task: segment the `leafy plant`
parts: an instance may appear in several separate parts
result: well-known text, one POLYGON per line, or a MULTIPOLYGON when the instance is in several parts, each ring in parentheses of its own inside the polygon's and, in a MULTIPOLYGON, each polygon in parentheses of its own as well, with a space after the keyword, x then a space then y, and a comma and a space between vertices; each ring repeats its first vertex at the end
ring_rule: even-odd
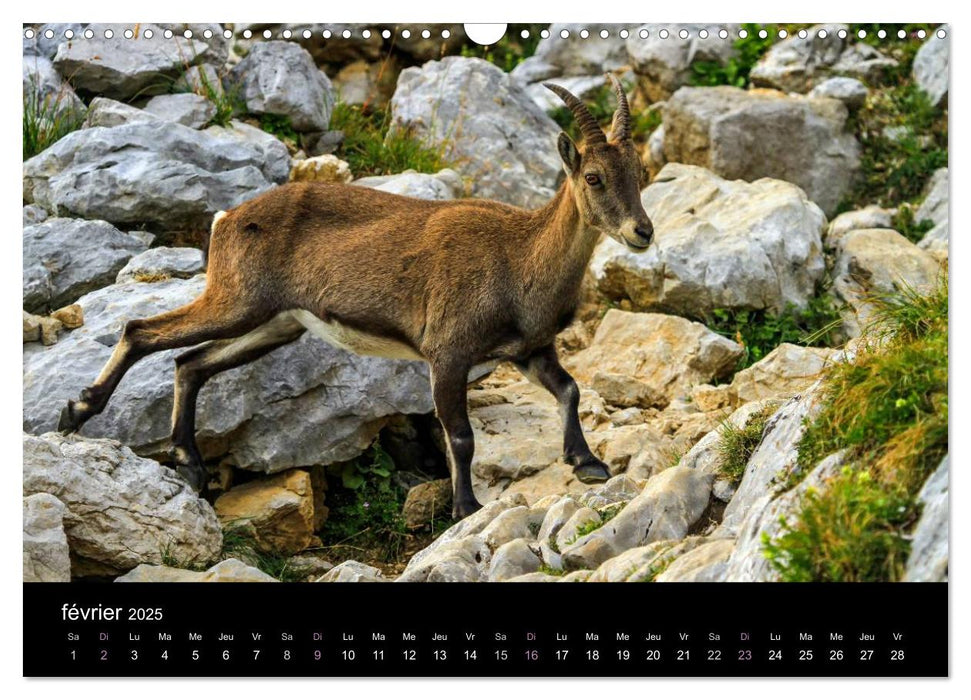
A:
POLYGON ((724 64, 713 61, 698 61, 691 65, 692 73, 690 84, 694 86, 713 86, 724 85, 743 87, 747 85, 750 72, 762 56, 774 43, 774 32, 768 30, 765 38, 760 38, 759 33, 764 27, 759 24, 746 23, 742 25, 746 32, 746 37, 734 40, 733 45, 737 53, 724 64))
POLYGON ((55 94, 43 95, 33 76, 23 94, 23 159, 26 160, 41 152, 68 134, 80 128, 84 120, 83 112, 67 102, 67 91, 60 91, 55 94))
POLYGON ((331 116, 331 129, 344 131, 344 140, 337 154, 347 162, 355 176, 382 175, 397 173, 410 169, 423 173, 435 173, 449 165, 442 147, 434 147, 422 142, 410 132, 402 129, 390 129, 390 114, 380 109, 365 109, 360 106, 337 102, 331 116))
POLYGON ((285 115, 267 114, 260 115, 260 128, 264 131, 275 136, 281 140, 290 142, 296 144, 298 140, 298 135, 292 125, 290 117, 285 115))
POLYGON ((762 310, 715 309, 705 323, 713 330, 732 339, 744 346, 744 355, 740 360, 737 369, 743 369, 757 362, 782 343, 833 346, 840 340, 839 331, 841 323, 840 308, 830 293, 824 292, 812 298, 804 309, 800 309, 789 303, 782 312, 777 314, 762 310))
POLYGON ((829 454, 845 449, 848 466, 818 489, 807 492, 795 523, 783 523, 781 535, 764 543, 765 552, 784 581, 855 581, 896 580, 901 576, 909 549, 907 534, 920 513, 915 494, 948 451, 948 280, 944 274, 937 289, 926 296, 909 287, 870 299, 877 307, 874 323, 868 330, 872 346, 861 346, 855 361, 834 365, 825 383, 822 410, 807 426, 798 446, 798 477, 807 473, 829 454))
POLYGON ((915 208, 908 204, 904 204, 899 207, 891 222, 891 227, 912 242, 917 243, 924 237, 924 235, 934 227, 934 222, 929 219, 924 219, 920 221, 915 221, 915 208))

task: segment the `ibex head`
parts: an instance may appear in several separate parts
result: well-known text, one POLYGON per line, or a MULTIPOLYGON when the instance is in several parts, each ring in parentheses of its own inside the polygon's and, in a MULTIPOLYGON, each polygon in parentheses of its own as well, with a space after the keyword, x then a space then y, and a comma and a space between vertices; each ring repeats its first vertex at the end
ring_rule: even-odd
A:
POLYGON ((560 86, 548 83, 544 85, 561 98, 574 115, 582 136, 582 144, 579 148, 566 133, 560 132, 558 139, 558 148, 567 175, 570 179, 577 207, 585 223, 602 231, 635 252, 641 252, 647 249, 653 238, 653 226, 641 203, 640 192, 644 170, 631 138, 629 105, 623 90, 615 75, 607 75, 617 95, 618 107, 614 115, 609 139, 581 100, 560 86))

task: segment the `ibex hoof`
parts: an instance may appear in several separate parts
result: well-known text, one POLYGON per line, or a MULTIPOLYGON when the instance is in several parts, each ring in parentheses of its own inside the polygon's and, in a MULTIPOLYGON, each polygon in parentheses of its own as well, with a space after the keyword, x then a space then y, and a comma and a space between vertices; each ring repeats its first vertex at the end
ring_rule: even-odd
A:
POLYGON ((65 434, 73 433, 80 429, 87 417, 83 415, 83 411, 79 411, 74 401, 70 400, 60 413, 57 429, 60 433, 65 434))
POLYGON ((454 520, 460 520, 474 513, 482 508, 482 506, 478 501, 474 499, 460 501, 456 502, 453 507, 452 516, 454 520))
POLYGON ((610 479, 611 475, 606 465, 600 461, 595 459, 575 467, 573 471, 574 475, 581 483, 588 484, 603 483, 610 479))

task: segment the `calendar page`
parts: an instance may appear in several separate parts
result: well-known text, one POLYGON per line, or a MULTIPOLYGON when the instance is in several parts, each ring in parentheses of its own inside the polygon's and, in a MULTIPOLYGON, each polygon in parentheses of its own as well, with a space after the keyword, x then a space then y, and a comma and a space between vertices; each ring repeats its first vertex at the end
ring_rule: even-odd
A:
POLYGON ((948 274, 949 240, 948 109, 950 26, 945 24, 630 24, 24 24, 23 47, 23 551, 25 676, 801 676, 948 676, 948 274))

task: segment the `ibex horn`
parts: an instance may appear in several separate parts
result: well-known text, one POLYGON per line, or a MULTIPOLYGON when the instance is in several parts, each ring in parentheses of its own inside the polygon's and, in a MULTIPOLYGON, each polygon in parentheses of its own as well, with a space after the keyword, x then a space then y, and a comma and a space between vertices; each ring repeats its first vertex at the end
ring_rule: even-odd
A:
POLYGON ((583 137, 584 144, 606 143, 606 136, 583 102, 563 87, 550 83, 544 83, 544 87, 557 94, 571 111, 583 137))
POLYGON ((617 141, 629 139, 631 135, 629 105, 623 88, 616 76, 611 73, 607 73, 606 75, 612 85, 617 97, 618 102, 618 106, 613 118, 611 130, 611 139, 617 141))

